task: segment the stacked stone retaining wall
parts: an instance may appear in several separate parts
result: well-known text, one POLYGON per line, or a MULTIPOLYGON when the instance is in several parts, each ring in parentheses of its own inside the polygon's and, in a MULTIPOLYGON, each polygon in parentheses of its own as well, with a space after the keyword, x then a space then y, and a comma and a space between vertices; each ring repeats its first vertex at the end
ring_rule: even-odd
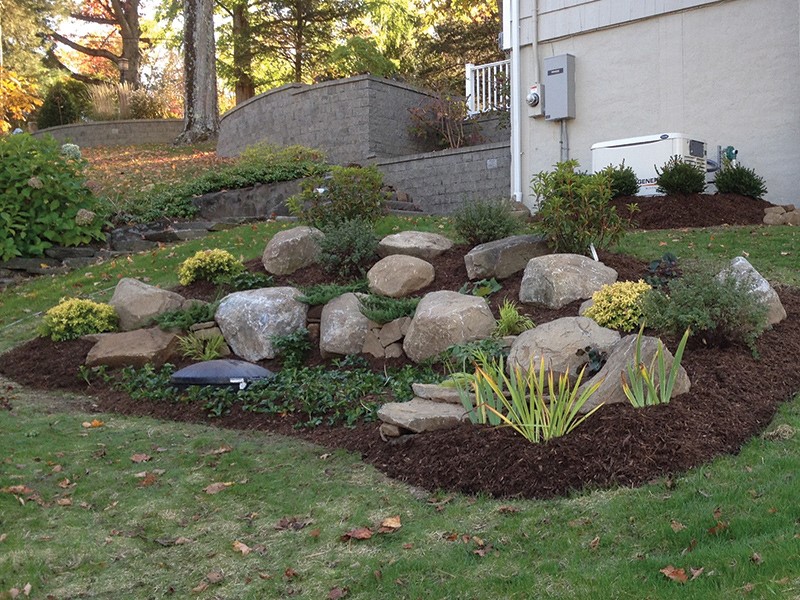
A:
POLYGON ((182 131, 184 125, 182 119, 157 119, 152 120, 128 120, 79 123, 53 127, 35 132, 33 136, 51 135, 62 143, 74 143, 81 147, 112 146, 121 146, 147 144, 163 144, 172 143, 182 131))

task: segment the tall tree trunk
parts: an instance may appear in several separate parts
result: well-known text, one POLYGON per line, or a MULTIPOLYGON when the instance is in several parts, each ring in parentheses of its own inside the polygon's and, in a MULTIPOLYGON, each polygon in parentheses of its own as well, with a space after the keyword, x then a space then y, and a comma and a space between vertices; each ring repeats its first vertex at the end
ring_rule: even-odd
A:
POLYGON ((140 46, 141 30, 138 11, 139 7, 139 0, 127 0, 123 2, 116 1, 112 2, 112 8, 119 24, 122 41, 122 48, 121 59, 127 61, 127 69, 121 69, 121 82, 128 83, 134 90, 140 86, 140 67, 141 57, 140 46))
POLYGON ((219 130, 219 113, 217 95, 213 14, 213 0, 184 0, 184 61, 185 83, 184 106, 184 130, 176 140, 176 144, 188 144, 215 139, 219 130))
POLYGON ((246 2, 236 5, 233 10, 232 21, 233 45, 233 60, 234 72, 236 77, 235 86, 236 103, 237 105, 255 95, 255 87, 252 75, 252 62, 253 54, 251 48, 251 32, 246 2))

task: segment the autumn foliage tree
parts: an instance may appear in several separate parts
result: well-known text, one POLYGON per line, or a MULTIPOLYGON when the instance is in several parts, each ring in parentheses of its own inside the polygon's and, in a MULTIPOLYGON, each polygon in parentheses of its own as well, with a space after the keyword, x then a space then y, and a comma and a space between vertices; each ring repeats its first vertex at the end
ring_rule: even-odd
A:
POLYGON ((35 86, 17 73, 0 67, 0 107, 1 111, 0 133, 5 133, 22 122, 43 102, 37 95, 35 86))

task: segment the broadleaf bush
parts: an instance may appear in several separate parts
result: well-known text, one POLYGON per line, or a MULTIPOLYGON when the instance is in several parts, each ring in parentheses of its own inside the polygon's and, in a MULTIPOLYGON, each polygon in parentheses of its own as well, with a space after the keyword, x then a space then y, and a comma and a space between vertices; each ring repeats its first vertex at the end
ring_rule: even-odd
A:
POLYGON ((538 226, 548 237, 549 243, 555 252, 587 254, 591 243, 597 248, 607 248, 620 240, 624 233, 625 223, 610 203, 612 193, 609 178, 601 173, 592 175, 577 171, 578 161, 570 160, 556 164, 553 171, 537 173, 532 179, 532 189, 539 203, 538 226))
POLYGON ((305 223, 321 229, 357 219, 373 223, 384 214, 386 194, 382 189, 383 177, 376 167, 350 167, 334 166, 327 175, 310 177, 301 184, 301 192, 287 199, 287 205, 291 213, 305 223))
POLYGON ((97 202, 91 191, 85 185, 84 169, 87 164, 81 159, 74 159, 62 153, 61 145, 50 136, 36 138, 27 134, 0 137, 0 232, 0 261, 16 256, 42 256, 45 249, 55 245, 75 246, 105 239, 102 230, 105 221, 97 213, 97 202))
POLYGON ((325 237, 320 240, 320 249, 317 261, 325 272, 340 280, 346 280, 356 278, 362 278, 377 259, 377 249, 379 241, 370 222, 359 219, 355 219, 338 223, 325 229, 325 237))

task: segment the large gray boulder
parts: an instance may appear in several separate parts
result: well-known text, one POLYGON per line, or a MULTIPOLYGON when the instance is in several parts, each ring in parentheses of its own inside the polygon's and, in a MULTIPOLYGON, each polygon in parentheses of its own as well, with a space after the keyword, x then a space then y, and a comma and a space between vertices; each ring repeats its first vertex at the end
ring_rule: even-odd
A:
POLYGON ((296 299, 302 293, 294 287, 273 287, 239 292, 231 294, 222 299, 215 315, 215 319, 233 353, 247 361, 254 362, 268 358, 274 358, 276 354, 271 338, 277 335, 288 335, 305 326, 308 306, 296 299))
POLYGON ((525 268, 520 290, 520 301, 524 303, 540 304, 556 310, 576 300, 589 298, 604 285, 615 283, 617 276, 617 272, 601 263, 584 256, 575 254, 552 254, 531 259, 525 268))
POLYGON ((103 334, 88 353, 85 363, 90 367, 104 365, 110 367, 123 367, 127 366, 140 367, 149 364, 159 367, 173 358, 178 349, 178 336, 174 333, 166 332, 157 327, 119 333, 103 334))
MULTIPOLYGON (((587 412, 601 404, 625 403, 629 402, 623 391, 621 381, 622 375, 628 381, 627 367, 634 362, 637 335, 627 335, 614 345, 609 351, 609 355, 606 363, 600 371, 582 385, 581 390, 600 382, 599 388, 588 400, 580 412, 587 412)), ((640 360, 649 370, 656 353, 660 339, 644 335, 642 339, 640 360)), ((684 368, 680 365, 673 390, 672 397, 688 392, 691 386, 688 375, 684 368)), ((665 346, 664 353, 666 371, 667 375, 672 367, 674 358, 671 352, 665 346)), ((653 373, 657 387, 660 380, 655 369, 653 373)))
POLYGON ((487 278, 493 278, 502 279, 507 278, 524 269, 532 258, 549 254, 549 250, 545 241, 546 237, 539 235, 517 235, 475 246, 464 258, 468 276, 471 280, 487 278))
POLYGON ((416 257, 405 255, 390 255, 380 260, 368 271, 367 276, 370 292, 380 295, 395 298, 401 298, 412 294, 426 287, 432 283, 435 277, 434 267, 426 261, 416 257))
POLYGON ((403 348, 407 356, 414 362, 419 362, 436 355, 452 345, 489 338, 494 330, 496 322, 484 298, 466 295, 450 291, 437 291, 425 295, 418 305, 403 344, 403 348))
POLYGON ((415 398, 408 402, 390 403, 385 404, 378 410, 377 415, 381 421, 416 433, 453 428, 457 426, 468 417, 463 406, 448 403, 436 402, 419 398, 415 398))
POLYGON ((766 306, 768 311, 767 316, 768 324, 773 325, 783 320, 787 317, 786 311, 782 304, 778 295, 769 283, 749 262, 746 258, 740 256, 733 258, 728 271, 739 281, 744 285, 752 286, 753 293, 759 298, 760 302, 766 306))
POLYGON ((370 320, 362 314, 358 297, 352 293, 346 293, 330 301, 323 307, 320 324, 320 349, 323 354, 337 354, 344 355, 357 354, 361 352, 370 327, 370 320))
POLYGON ((319 243, 324 237, 324 233, 316 228, 305 226, 299 226, 276 233, 268 243, 262 255, 262 262, 267 272, 277 275, 288 275, 300 269, 315 263, 320 249, 319 243))
POLYGON ((577 353, 589 346, 601 352, 608 352, 621 339, 618 332, 599 326, 594 320, 584 317, 566 317, 542 324, 519 335, 512 344, 507 363, 509 371, 518 367, 526 373, 532 364, 534 369, 539 368, 540 362, 544 358, 545 368, 551 369, 558 374, 567 373, 574 377, 588 360, 587 355, 577 353))
POLYGON ((151 323, 154 318, 166 312, 181 309, 186 299, 179 294, 161 289, 132 278, 123 278, 118 283, 109 304, 115 308, 119 317, 119 326, 122 331, 129 331, 143 327, 151 323))
POLYGON ((379 243, 377 252, 380 257, 384 257, 395 254, 413 256, 425 260, 429 260, 438 256, 451 248, 454 244, 450 239, 442 235, 434 233, 413 231, 406 231, 385 236, 379 243))

